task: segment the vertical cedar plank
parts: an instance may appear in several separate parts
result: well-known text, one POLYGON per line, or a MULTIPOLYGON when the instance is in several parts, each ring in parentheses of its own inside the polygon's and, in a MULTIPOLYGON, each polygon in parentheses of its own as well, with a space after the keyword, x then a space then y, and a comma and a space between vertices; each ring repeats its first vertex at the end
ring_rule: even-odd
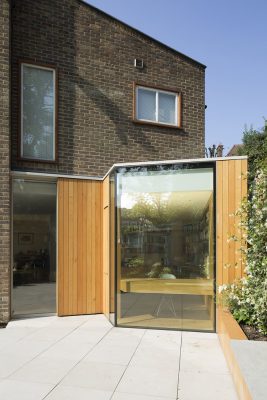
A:
POLYGON ((81 311, 82 315, 87 313, 87 309, 86 305, 87 301, 87 259, 86 255, 87 249, 86 250, 87 236, 87 211, 86 213, 87 207, 87 194, 86 181, 82 181, 82 205, 83 215, 81 228, 82 236, 81 241, 82 239, 82 267, 81 265, 82 271, 82 302, 81 311))
POLYGON ((228 203, 229 199, 228 194, 228 190, 229 168, 228 161, 224 161, 223 164, 223 183, 222 202, 223 208, 222 212, 223 224, 223 233, 222 237, 223 243, 222 242, 223 254, 223 266, 222 264, 223 272, 223 283, 229 283, 228 265, 229 257, 229 245, 227 239, 228 239, 229 229, 229 205, 228 203))
POLYGON ((69 182, 70 181, 66 180, 64 182, 64 196, 63 200, 64 212, 64 221, 63 242, 64 240, 63 247, 63 254, 64 254, 63 258, 64 262, 63 266, 64 274, 64 315, 67 311, 68 313, 69 305, 69 251, 68 253, 69 247, 69 237, 68 239, 69 231, 69 214, 68 216, 69 210, 69 192, 68 188, 69 182))
POLYGON ((77 235, 76 241, 77 239, 77 249, 78 271, 78 281, 77 279, 78 291, 77 302, 78 314, 82 314, 82 308, 83 292, 82 294, 83 286, 82 281, 83 277, 82 264, 82 224, 83 218, 82 199, 82 195, 83 183, 80 179, 77 184, 77 193, 78 215, 77 222, 78 226, 77 235))
POLYGON ((68 293, 69 297, 69 310, 70 314, 74 314, 73 305, 74 283, 73 280, 73 232, 74 228, 73 224, 74 206, 74 195, 73 191, 74 189, 74 185, 72 180, 70 180, 68 184, 69 188, 69 213, 68 217, 69 223, 68 228, 69 250, 69 289, 68 293))
POLYGON ((217 266, 217 285, 223 285, 223 278, 222 271, 223 273, 223 268, 222 241, 223 224, 222 213, 222 202, 223 184, 223 180, 222 161, 218 161, 216 164, 216 169, 217 173, 216 180, 216 199, 217 203, 216 208, 216 229, 217 233, 216 236, 217 240, 216 244, 217 266))
POLYGON ((72 276, 72 280, 73 284, 72 289, 73 293, 72 300, 72 315, 76 315, 78 312, 77 295, 78 297, 78 253, 77 243, 78 227, 78 185, 77 180, 74 180, 73 185, 73 203, 74 201, 73 208, 73 255, 72 276))
MULTIPOLYGON (((228 162, 229 168, 228 191, 228 219, 229 227, 228 232, 228 236, 236 233, 235 221, 233 215, 235 211, 235 193, 238 182, 236 178, 235 167, 235 160, 231 160, 228 162)), ((228 252, 229 258, 228 262, 229 266, 228 271, 228 275, 229 283, 235 281, 235 242, 231 240, 228 245, 228 252)))
POLYGON ((103 211, 103 246, 102 250, 103 254, 103 313, 109 318, 109 211, 110 213, 109 204, 109 176, 103 181, 103 199, 102 203, 103 211))
POLYGON ((102 250, 101 252, 102 240, 101 236, 102 229, 101 220, 102 208, 101 187, 102 183, 98 182, 97 181, 96 188, 96 243, 96 310, 102 309, 102 298, 101 300, 102 292, 101 283, 103 278, 103 274, 101 262, 102 257, 101 256, 102 250))
MULTIPOLYGON (((247 182, 247 176, 248 166, 248 162, 246 159, 241 161, 241 177, 242 175, 241 182, 241 192, 242 200, 246 198, 247 196, 247 189, 248 191, 247 182)), ((245 266, 242 262, 241 273, 242 271, 242 276, 244 276, 244 272, 245 266)))
POLYGON ((91 257, 92 264, 91 277, 92 281, 91 302, 92 306, 91 310, 91 314, 96 312, 96 275, 95 271, 96 265, 96 256, 95 252, 96 246, 96 240, 95 236, 96 228, 96 208, 95 204, 96 200, 96 186, 94 183, 92 186, 92 192, 91 213, 91 239, 92 259, 91 257))
POLYGON ((86 287, 87 293, 87 300, 86 305, 87 313, 90 314, 92 313, 92 295, 91 297, 92 291, 92 231, 91 233, 92 227, 92 217, 91 213, 92 203, 92 188, 93 182, 88 182, 87 186, 86 184, 87 190, 87 212, 86 210, 87 216, 87 231, 86 244, 87 272, 87 283, 86 281, 87 289, 86 287))
MULTIPOLYGON (((235 243, 235 261, 236 265, 235 270, 235 278, 239 279, 242 275, 241 264, 240 242, 241 238, 240 230, 239 229, 240 217, 236 216, 235 217, 235 233, 238 239, 235 243)), ((241 166, 242 160, 236 160, 235 163, 235 177, 236 181, 235 190, 235 210, 238 210, 240 207, 242 199, 242 185, 241 166)))

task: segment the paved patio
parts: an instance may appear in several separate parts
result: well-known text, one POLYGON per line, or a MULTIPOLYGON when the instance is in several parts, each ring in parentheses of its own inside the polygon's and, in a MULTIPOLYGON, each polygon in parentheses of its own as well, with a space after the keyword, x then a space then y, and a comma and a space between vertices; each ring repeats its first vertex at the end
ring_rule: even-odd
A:
POLYGON ((237 400, 237 395, 216 334, 134 329, 114 328, 102 315, 61 318, 49 317, 12 321, 6 329, 0 329, 0 400, 37 400, 41 399, 54 400, 128 400, 215 400, 237 400))

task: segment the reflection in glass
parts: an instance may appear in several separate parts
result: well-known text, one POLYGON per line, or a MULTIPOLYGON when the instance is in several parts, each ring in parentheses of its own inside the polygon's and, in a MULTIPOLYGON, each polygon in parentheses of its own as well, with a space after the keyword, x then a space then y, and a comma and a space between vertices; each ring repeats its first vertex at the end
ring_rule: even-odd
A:
POLYGON ((143 120, 152 121, 156 121, 156 92, 154 91, 141 88, 138 88, 138 119, 143 120))
POLYGON ((14 315, 48 313, 52 313, 56 312, 56 183, 43 183, 20 180, 13 181, 13 301, 12 306, 14 315))
POLYGON ((159 92, 158 103, 159 101, 159 109, 158 116, 159 122, 170 124, 176 124, 176 95, 172 94, 168 94, 161 92, 159 92))
POLYGON ((55 152, 55 88, 55 78, 54 70, 27 65, 22 64, 22 124, 22 154, 24 158, 50 160, 54 160, 55 152))
POLYGON ((214 286, 213 233, 213 168, 201 167, 187 164, 170 166, 127 168, 119 169, 117 175, 117 315, 117 325, 163 328, 202 330, 214 330, 214 304, 213 300, 214 286))

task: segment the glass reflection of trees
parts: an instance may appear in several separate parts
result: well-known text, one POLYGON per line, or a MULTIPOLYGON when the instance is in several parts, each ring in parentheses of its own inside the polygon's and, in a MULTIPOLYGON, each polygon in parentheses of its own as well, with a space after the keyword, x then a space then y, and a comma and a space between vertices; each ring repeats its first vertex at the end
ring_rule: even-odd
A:
POLYGON ((179 218, 177 214, 177 210, 179 203, 171 201, 172 193, 132 193, 127 195, 127 201, 122 201, 121 216, 121 240, 122 278, 160 278, 164 279, 187 278, 209 278, 209 248, 208 244, 209 236, 209 204, 201 212, 201 217, 191 217, 188 221, 186 215, 181 222, 180 232, 180 239, 183 243, 183 247, 175 250, 176 258, 184 259, 182 265, 173 261, 175 257, 171 253, 170 249, 173 245, 175 232, 179 218), (192 250, 194 244, 196 249, 192 250))
POLYGON ((23 156, 27 158, 46 159, 50 160, 54 158, 54 76, 53 71, 24 65, 23 68, 23 156))

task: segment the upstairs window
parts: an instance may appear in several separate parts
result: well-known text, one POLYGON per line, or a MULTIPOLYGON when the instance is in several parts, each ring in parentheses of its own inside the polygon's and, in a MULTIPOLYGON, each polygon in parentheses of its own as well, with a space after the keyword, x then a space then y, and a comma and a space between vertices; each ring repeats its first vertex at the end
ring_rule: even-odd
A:
POLYGON ((164 125, 180 128, 181 123, 180 107, 181 109, 181 96, 179 93, 175 92, 142 86, 136 85, 135 88, 135 113, 134 118, 136 122, 141 122, 164 125))
POLYGON ((21 63, 20 74, 21 72, 21 90, 20 145, 20 157, 24 159, 44 161, 56 161, 56 70, 53 68, 25 63, 21 63))

